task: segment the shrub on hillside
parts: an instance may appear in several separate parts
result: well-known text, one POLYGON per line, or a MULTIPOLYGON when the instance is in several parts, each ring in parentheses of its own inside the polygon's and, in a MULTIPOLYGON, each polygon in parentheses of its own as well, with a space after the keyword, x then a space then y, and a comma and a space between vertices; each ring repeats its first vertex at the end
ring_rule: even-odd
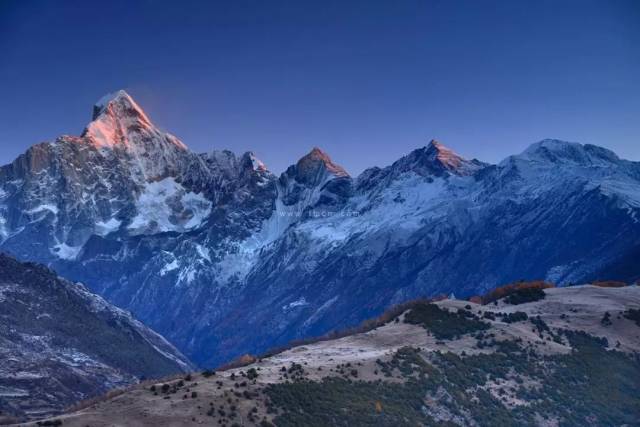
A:
POLYGON ((482 321, 474 314, 470 312, 462 310, 453 313, 434 304, 428 303, 418 305, 410 310, 405 316, 405 323, 416 324, 421 325, 432 333, 438 340, 452 339, 468 333, 489 329, 490 325, 482 321))
POLYGON ((216 375, 216 372, 208 369, 208 370, 203 371, 202 374, 205 378, 208 378, 212 376, 216 375))
POLYGON ((526 321, 528 319, 528 315, 524 312, 517 311, 517 312, 505 314, 502 320, 507 323, 513 323, 522 321, 526 321))
POLYGON ((525 289, 537 289, 541 290, 556 287, 552 284, 544 281, 532 281, 530 282, 520 282, 506 285, 493 290, 481 297, 482 303, 486 305, 508 296, 522 291, 525 289))
POLYGON ((640 309, 630 309, 624 312, 624 317, 635 322, 637 324, 636 325, 640 326, 640 309))
POLYGON ((247 372, 247 378, 250 380, 256 379, 259 375, 256 369, 254 368, 250 368, 247 372))
POLYGON ((519 289, 509 295, 505 297, 504 301, 509 304, 516 305, 530 302, 534 302, 545 298, 546 295, 543 289, 539 288, 529 287, 531 288, 525 288, 519 289))

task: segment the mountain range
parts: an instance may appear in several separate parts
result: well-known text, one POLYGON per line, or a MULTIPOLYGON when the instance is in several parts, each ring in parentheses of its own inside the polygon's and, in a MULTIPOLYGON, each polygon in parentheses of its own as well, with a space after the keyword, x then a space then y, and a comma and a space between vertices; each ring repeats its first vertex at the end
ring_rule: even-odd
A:
POLYGON ((317 147, 277 177, 251 152, 239 156, 224 150, 197 155, 177 138, 158 129, 126 91, 119 91, 100 100, 94 107, 92 120, 79 136, 66 136, 32 146, 12 163, 0 168, 0 249, 22 260, 41 262, 131 313, 168 339, 199 366, 213 366, 246 353, 256 353, 301 337, 321 335, 330 330, 352 326, 383 311, 387 307, 416 297, 453 293, 464 298, 519 279, 544 279, 564 286, 604 278, 630 282, 640 280, 640 163, 622 159, 603 147, 546 139, 497 164, 465 159, 435 140, 383 168, 373 167, 354 178, 317 147))

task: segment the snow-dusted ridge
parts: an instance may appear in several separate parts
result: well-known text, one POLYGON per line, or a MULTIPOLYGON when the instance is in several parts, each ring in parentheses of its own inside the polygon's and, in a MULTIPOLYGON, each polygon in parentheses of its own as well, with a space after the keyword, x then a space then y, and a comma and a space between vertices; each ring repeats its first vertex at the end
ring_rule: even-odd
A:
POLYGON ((235 357, 239 352, 256 352, 288 340, 354 324, 391 304, 422 295, 444 294, 471 295, 514 280, 546 278, 564 284, 599 278, 640 279, 635 262, 640 251, 640 163, 621 159, 605 148, 547 139, 495 165, 464 158, 435 140, 382 168, 371 168, 354 178, 319 148, 314 148, 277 177, 250 152, 239 156, 225 149, 195 154, 175 137, 159 130, 126 92, 119 92, 98 102, 91 122, 81 137, 62 136, 54 142, 35 145, 11 164, 0 168, 0 247, 22 259, 42 262, 83 283, 113 303, 129 309, 199 363, 210 365, 235 357))
POLYGON ((80 400, 98 395, 111 389, 137 383, 141 378, 158 377, 194 369, 192 363, 164 338, 144 325, 129 313, 112 305, 102 298, 92 293, 83 284, 70 282, 57 276, 51 271, 40 265, 20 263, 4 254, 0 254, 0 364, 0 394, 2 401, 2 414, 31 418, 57 412, 80 400), (16 393, 5 394, 2 389, 20 390, 16 393))

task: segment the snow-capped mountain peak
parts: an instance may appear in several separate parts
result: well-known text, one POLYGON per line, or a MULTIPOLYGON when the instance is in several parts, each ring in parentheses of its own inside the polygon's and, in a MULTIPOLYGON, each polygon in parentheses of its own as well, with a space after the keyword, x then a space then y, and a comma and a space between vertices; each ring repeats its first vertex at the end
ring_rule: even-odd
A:
POLYGON ((604 148, 588 144, 584 145, 579 143, 565 141, 554 139, 545 139, 529 146, 526 150, 516 157, 519 159, 536 162, 543 162, 555 164, 560 163, 569 163, 581 165, 609 165, 618 163, 620 160, 618 156, 611 151, 604 148))
POLYGON ((349 176, 345 169, 333 162, 327 153, 323 152, 319 147, 314 147, 308 154, 304 156, 293 166, 288 169, 287 174, 294 177, 299 182, 309 186, 316 186, 334 178, 348 178, 349 176))
POLYGON ((560 283, 575 283, 595 276, 636 280, 640 237, 640 163, 623 160, 603 148, 549 140, 539 142, 523 153, 494 166, 466 159, 436 141, 405 155, 388 167, 367 169, 355 181, 321 149, 316 147, 276 178, 250 153, 240 156, 226 150, 197 154, 185 149, 175 138, 156 129, 127 93, 118 93, 97 103, 96 117, 83 137, 66 137, 32 147, 11 164, 0 168, 0 248, 18 257, 49 264, 75 280, 85 282, 113 302, 129 308, 199 361, 215 364, 241 352, 257 352, 307 334, 322 334, 347 320, 356 322, 389 304, 422 295, 446 294, 469 295, 520 278, 544 278, 560 283), (236 340, 238 329, 243 331, 241 341, 236 340))
POLYGON ((436 140, 431 140, 427 146, 415 150, 395 162, 391 167, 395 174, 402 174, 408 172, 413 172, 419 175, 426 176, 430 175, 441 176, 453 174, 463 176, 472 174, 488 165, 475 159, 468 160, 460 156, 453 151, 436 140))
POLYGON ((253 152, 250 151, 243 154, 242 159, 244 165, 254 171, 266 172, 269 170, 264 163, 259 159, 257 157, 253 152))
POLYGON ((96 120, 100 115, 105 113, 108 109, 115 109, 135 111, 136 114, 141 116, 146 122, 150 123, 149 119, 141 108, 125 90, 119 90, 115 92, 107 94, 101 98, 94 104, 92 120, 96 120))
POLYGON ((458 168, 465 160, 453 151, 438 141, 434 139, 429 142, 426 150, 426 154, 431 158, 439 162, 448 169, 453 170, 458 168))
POLYGON ((136 145, 145 144, 151 141, 168 143, 182 150, 186 150, 186 146, 175 137, 163 134, 156 128, 142 109, 125 90, 120 90, 114 93, 103 96, 93 107, 92 120, 81 135, 94 146, 101 149, 129 148, 136 145))
POLYGON ((312 167, 316 165, 320 165, 327 169, 328 171, 337 176, 348 176, 349 174, 340 166, 334 163, 327 153, 315 146, 310 152, 299 160, 297 164, 299 170, 304 171, 304 169, 312 167))

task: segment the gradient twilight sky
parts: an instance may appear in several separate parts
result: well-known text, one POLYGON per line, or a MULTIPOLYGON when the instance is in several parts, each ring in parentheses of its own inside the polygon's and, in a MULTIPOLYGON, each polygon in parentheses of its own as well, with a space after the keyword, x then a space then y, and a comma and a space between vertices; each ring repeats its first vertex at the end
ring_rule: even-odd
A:
POLYGON ((68 1, 0 0, 0 163, 7 163, 32 144, 63 134, 79 134, 89 120, 93 103, 105 94, 124 87, 159 127, 172 133, 197 152, 228 148, 239 153, 251 149, 275 172, 279 173, 314 146, 320 146, 353 175, 372 165, 384 166, 435 137, 462 155, 492 162, 521 151, 531 143, 546 137, 602 145, 615 151, 622 157, 640 161, 640 0, 512 1, 347 0, 289 1, 68 1))

